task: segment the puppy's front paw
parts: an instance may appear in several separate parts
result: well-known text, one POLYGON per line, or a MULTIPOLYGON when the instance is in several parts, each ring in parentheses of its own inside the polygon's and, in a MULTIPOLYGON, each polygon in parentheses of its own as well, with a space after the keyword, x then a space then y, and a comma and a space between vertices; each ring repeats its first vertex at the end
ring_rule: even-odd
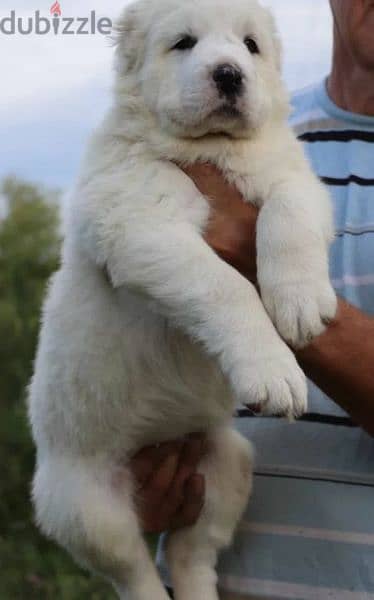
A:
POLYGON ((307 410, 307 388, 305 376, 292 353, 283 343, 277 352, 270 357, 255 361, 237 374, 233 382, 237 398, 242 404, 259 407, 261 414, 266 415, 282 415, 290 418, 300 416, 307 410))
POLYGON ((282 338, 294 348, 301 348, 311 342, 313 338, 323 333, 327 324, 334 318, 337 308, 337 299, 334 291, 329 281, 318 282, 314 280, 304 282, 261 287, 262 299, 268 313, 282 338))

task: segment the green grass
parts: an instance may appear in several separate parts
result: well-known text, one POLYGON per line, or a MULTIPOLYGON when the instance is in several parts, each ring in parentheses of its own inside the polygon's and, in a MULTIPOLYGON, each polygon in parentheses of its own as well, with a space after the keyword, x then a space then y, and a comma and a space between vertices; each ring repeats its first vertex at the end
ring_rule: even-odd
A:
POLYGON ((111 588, 101 580, 93 577, 78 568, 65 552, 39 534, 34 524, 29 492, 34 460, 34 451, 26 418, 26 412, 22 402, 12 406, 0 406, 0 434, 1 444, 0 467, 0 600, 113 600, 115 596, 111 588))

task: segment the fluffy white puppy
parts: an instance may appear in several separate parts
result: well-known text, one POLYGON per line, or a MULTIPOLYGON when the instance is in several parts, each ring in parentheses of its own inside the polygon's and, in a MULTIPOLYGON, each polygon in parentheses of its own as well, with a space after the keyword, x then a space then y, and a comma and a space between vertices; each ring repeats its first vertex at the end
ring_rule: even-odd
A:
POLYGON ((122 598, 137 600, 166 600, 167 596, 150 557, 137 519, 136 496, 127 460, 141 447, 198 431, 207 432, 211 448, 199 467, 207 481, 206 504, 196 525, 169 536, 168 559, 177 600, 216 600, 216 552, 228 544, 248 499, 251 483, 251 453, 247 442, 231 429, 231 417, 236 401, 261 405, 264 413, 301 414, 306 406, 306 381, 284 339, 297 347, 324 330, 324 321, 333 317, 337 302, 328 277, 328 246, 333 232, 330 205, 325 190, 310 171, 300 146, 287 126, 288 102, 280 78, 280 48, 272 18, 255 0, 140 0, 126 10, 118 25, 115 98, 112 109, 92 141, 73 198, 60 272, 53 278, 45 308, 40 342, 30 394, 30 414, 38 452, 33 492, 38 521, 44 531, 69 550, 81 562, 112 580, 122 598), (202 237, 210 213, 207 201, 175 163, 193 163, 199 160, 214 163, 260 210, 258 225, 258 277, 262 300, 254 287, 210 249, 202 237))

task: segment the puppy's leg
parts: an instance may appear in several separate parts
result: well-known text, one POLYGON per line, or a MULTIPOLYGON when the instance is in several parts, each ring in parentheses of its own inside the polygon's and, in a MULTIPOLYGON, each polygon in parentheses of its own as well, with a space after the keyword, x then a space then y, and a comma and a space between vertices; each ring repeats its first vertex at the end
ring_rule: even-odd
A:
MULTIPOLYGON (((257 233, 258 280, 260 285, 262 298, 267 311, 282 337, 294 347, 302 347, 324 331, 327 323, 334 318, 337 306, 337 300, 329 278, 328 249, 333 236, 332 212, 327 192, 311 173, 303 158, 297 154, 293 164, 294 169, 290 173, 289 166, 280 164, 279 171, 274 174, 279 179, 272 186, 270 195, 265 202, 258 219, 257 233)), ((300 152, 300 148, 294 148, 289 151, 285 148, 283 152, 286 157, 300 152)))
POLYGON ((49 456, 47 460, 41 462, 35 475, 33 493, 38 522, 46 534, 54 539, 71 552, 74 557, 84 566, 101 574, 112 582, 123 600, 169 600, 160 580, 141 533, 131 499, 131 475, 126 471, 121 474, 121 484, 113 474, 113 469, 107 464, 98 464, 97 460, 69 459, 49 456))
POLYGON ((266 414, 300 415, 306 408, 307 391, 305 378, 293 354, 278 335, 255 288, 233 268, 220 259, 206 243, 201 235, 209 216, 209 207, 205 198, 199 194, 191 180, 174 165, 154 161, 140 161, 139 166, 128 173, 128 187, 117 184, 124 178, 123 168, 118 172, 111 192, 99 182, 83 192, 78 202, 88 203, 89 209, 82 210, 83 226, 88 251, 95 263, 105 268, 114 288, 126 287, 148 298, 153 310, 166 317, 169 323, 203 345, 208 354, 217 359, 223 372, 227 376, 238 403, 259 405, 266 414), (139 185, 147 180, 146 188, 139 185))
POLYGON ((252 472, 252 455, 249 443, 240 435, 232 429, 226 428, 216 432, 210 437, 209 451, 198 469, 206 477, 206 502, 199 520, 193 527, 184 529, 171 534, 167 544, 167 557, 176 598, 176 600, 218 600, 216 586, 217 578, 215 570, 218 551, 230 544, 236 526, 247 504, 251 488, 252 472))

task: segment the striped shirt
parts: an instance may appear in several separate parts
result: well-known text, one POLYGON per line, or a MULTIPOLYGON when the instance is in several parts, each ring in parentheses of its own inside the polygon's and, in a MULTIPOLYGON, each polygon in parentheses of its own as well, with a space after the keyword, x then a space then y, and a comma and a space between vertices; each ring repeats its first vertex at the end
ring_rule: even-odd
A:
MULTIPOLYGON (((255 444, 256 451, 254 492, 230 549, 221 556, 218 567, 220 587, 223 599, 374 600, 374 441, 358 427, 354 427, 348 416, 310 382, 309 387, 309 414, 295 425, 276 419, 249 418, 246 410, 239 411, 240 418, 236 419, 236 427, 255 444)), ((338 294, 367 313, 374 314, 374 118, 351 114, 338 108, 329 98, 324 83, 298 92, 293 98, 294 112, 290 120, 305 149, 315 171, 330 188, 334 205, 337 234, 331 252, 331 276, 338 294)))
POLYGON ((331 252, 331 274, 337 293, 369 314, 374 314, 374 118, 348 113, 335 106, 329 98, 325 90, 325 83, 316 87, 307 89, 296 94, 293 100, 295 111, 291 120, 299 139, 303 141, 314 170, 329 187, 334 203, 337 238, 331 252))
MULTIPOLYGON (((242 418, 237 420, 237 428, 256 445, 257 459, 254 493, 231 549, 222 556, 219 566, 220 582, 228 599, 249 598, 264 599, 357 600, 374 599, 374 441, 358 427, 353 427, 347 415, 310 382, 309 389, 309 415, 295 425, 288 425, 284 421, 242 418)), ((330 189, 334 207, 337 234, 330 255, 330 272, 336 290, 339 295, 369 314, 374 314, 374 118, 351 114, 338 108, 329 98, 324 82, 294 94, 291 123, 304 146, 314 170, 330 189)))

